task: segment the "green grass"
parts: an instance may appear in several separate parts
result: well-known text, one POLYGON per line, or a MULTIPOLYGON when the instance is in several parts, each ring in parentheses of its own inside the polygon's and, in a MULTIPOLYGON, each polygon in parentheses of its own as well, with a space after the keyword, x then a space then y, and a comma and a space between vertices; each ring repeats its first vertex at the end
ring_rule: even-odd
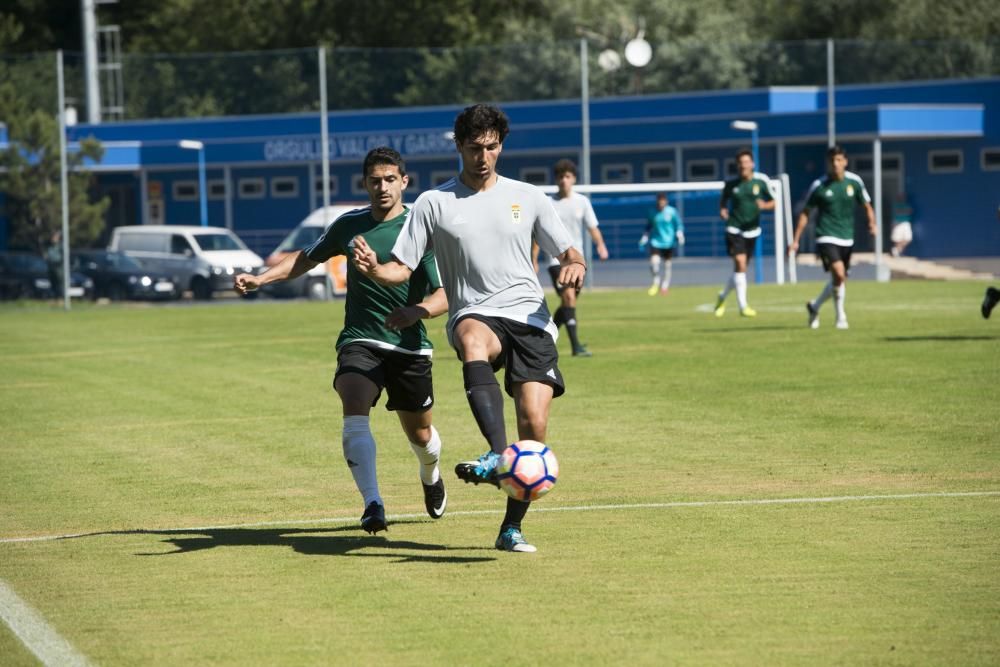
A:
MULTIPOLYGON (((158 664, 506 664, 516 660, 556 664, 900 664, 996 665, 1000 655, 1000 495, 932 496, 773 504, 691 504, 727 501, 1000 491, 1000 322, 979 317, 983 283, 851 283, 848 294, 849 331, 834 331, 829 303, 819 331, 806 330, 803 303, 819 285, 750 287, 757 320, 711 317, 711 288, 677 288, 665 299, 641 291, 585 293, 579 308, 581 333, 595 357, 561 359, 569 391, 553 404, 548 441, 559 456, 563 474, 555 490, 529 513, 524 532, 541 551, 530 556, 492 550, 503 503, 498 491, 459 484, 448 468, 486 449, 463 396, 460 365, 444 342, 442 319, 430 326, 437 348, 435 421, 442 435, 450 515, 435 523, 424 517, 415 461, 394 417, 379 407, 373 413, 381 488, 392 523, 389 532, 370 538, 357 527, 362 505, 340 453, 339 402, 330 388, 342 303, 232 303, 190 308, 82 307, 69 314, 45 307, 0 307, 0 541, 0 577, 92 662, 103 665, 158 664), (94 533, 60 541, 9 542, 10 538, 94 533)), ((25 666, 35 659, 0 622, 0 663, 25 666)))

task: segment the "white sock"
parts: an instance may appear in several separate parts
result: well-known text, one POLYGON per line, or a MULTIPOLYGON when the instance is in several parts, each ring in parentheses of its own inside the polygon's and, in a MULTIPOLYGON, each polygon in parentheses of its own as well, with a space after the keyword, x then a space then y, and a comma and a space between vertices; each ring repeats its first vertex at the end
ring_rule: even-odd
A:
POLYGON ((747 307, 747 288, 746 273, 734 273, 733 276, 739 309, 742 311, 747 307))
POLYGON ((661 256, 655 253, 650 256, 650 268, 654 285, 658 283, 660 279, 661 256))
POLYGON ((429 485, 436 483, 440 477, 438 465, 441 448, 441 441, 438 433, 435 427, 431 426, 431 438, 425 446, 411 442, 410 444, 413 451, 416 455, 420 464, 419 472, 422 484, 429 485))
POLYGON ((667 259, 664 263, 664 272, 663 277, 661 281, 661 289, 669 289, 670 284, 672 276, 672 261, 667 259))
POLYGON ((846 284, 842 284, 834 289, 834 302, 836 310, 836 316, 838 321, 842 321, 846 320, 846 315, 844 307, 844 303, 846 294, 846 284))
POLYGON ((813 303, 814 308, 818 310, 822 305, 831 295, 833 291, 833 286, 832 282, 828 282, 825 286, 823 290, 813 303))
POLYGON ((723 290, 719 294, 719 299, 724 301, 728 295, 731 290, 735 289, 735 273, 730 276, 725 285, 723 290))
POLYGON ((357 487, 364 499, 365 507, 373 501, 383 504, 378 488, 376 473, 376 445, 370 427, 368 415, 344 416, 342 439, 344 457, 350 469, 357 487))

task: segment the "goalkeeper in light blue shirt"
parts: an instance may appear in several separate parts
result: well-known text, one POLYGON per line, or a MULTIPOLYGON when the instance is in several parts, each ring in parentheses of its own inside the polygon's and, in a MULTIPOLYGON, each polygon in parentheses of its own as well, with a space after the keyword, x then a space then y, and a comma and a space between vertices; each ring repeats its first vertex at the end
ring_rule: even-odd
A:
POLYGON ((647 226, 639 244, 641 249, 649 245, 650 268, 653 278, 653 283, 647 292, 649 296, 655 296, 658 292, 662 295, 668 294, 672 273, 672 260, 674 248, 685 244, 683 223, 676 209, 668 204, 666 193, 660 193, 656 199, 656 209, 650 212, 647 218, 647 226))

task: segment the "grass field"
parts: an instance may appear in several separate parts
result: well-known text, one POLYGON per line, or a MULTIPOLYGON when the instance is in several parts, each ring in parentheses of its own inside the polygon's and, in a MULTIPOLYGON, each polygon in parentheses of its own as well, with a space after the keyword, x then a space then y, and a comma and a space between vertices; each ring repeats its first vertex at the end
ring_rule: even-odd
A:
POLYGON ((851 283, 848 294, 849 331, 834 331, 829 303, 819 331, 805 329, 804 302, 819 285, 751 287, 757 320, 711 316, 712 288, 678 288, 667 298, 648 298, 643 291, 586 293, 579 309, 582 335, 595 357, 561 359, 569 393, 554 403, 548 439, 563 467, 560 482, 528 515, 524 534, 541 549, 534 555, 499 553, 492 548, 504 501, 497 490, 458 484, 449 468, 486 449, 465 403, 460 366, 444 343, 443 320, 434 321, 436 423, 442 435, 450 514, 436 523, 424 516, 416 463, 393 416, 377 407, 373 421, 390 530, 372 538, 358 528, 362 505, 341 455, 339 403, 330 388, 342 303, 232 303, 198 307, 82 307, 69 314, 45 308, 0 308, 0 594, 0 664, 33 665, 37 660, 12 630, 12 592, 66 642, 93 664, 483 665, 494 664, 764 665, 995 665, 1000 663, 1000 321, 979 317, 982 283, 851 283))

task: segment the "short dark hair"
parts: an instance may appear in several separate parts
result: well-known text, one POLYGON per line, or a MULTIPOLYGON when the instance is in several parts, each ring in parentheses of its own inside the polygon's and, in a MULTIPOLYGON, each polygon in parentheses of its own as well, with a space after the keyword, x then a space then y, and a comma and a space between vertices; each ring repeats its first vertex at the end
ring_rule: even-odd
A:
POLYGON ((454 126, 454 139, 457 144, 462 145, 468 140, 491 133, 495 133, 501 145, 509 132, 509 121, 505 113, 495 106, 484 104, 477 104, 465 108, 456 118, 454 126))
POLYGON ((667 194, 664 192, 659 192, 661 193, 657 193, 656 198, 657 200, 664 199, 662 200, 667 200, 667 194))
POLYGON ((738 163, 741 157, 745 155, 749 157, 753 160, 754 158, 753 154, 751 150, 747 148, 742 148, 735 153, 735 158, 738 163))
POLYGON ((553 170, 555 177, 558 178, 566 173, 570 173, 577 177, 577 169, 576 165, 572 160, 566 159, 561 159, 555 163, 553 170))
POLYGON ((840 144, 830 147, 827 151, 827 159, 831 159, 838 155, 843 155, 846 159, 847 155, 846 151, 840 144))
POLYGON ((368 152, 363 163, 363 174, 366 179, 373 167, 380 165, 392 165, 398 167, 399 175, 406 176, 406 168, 405 163, 401 155, 395 150, 386 146, 379 146, 368 152))

